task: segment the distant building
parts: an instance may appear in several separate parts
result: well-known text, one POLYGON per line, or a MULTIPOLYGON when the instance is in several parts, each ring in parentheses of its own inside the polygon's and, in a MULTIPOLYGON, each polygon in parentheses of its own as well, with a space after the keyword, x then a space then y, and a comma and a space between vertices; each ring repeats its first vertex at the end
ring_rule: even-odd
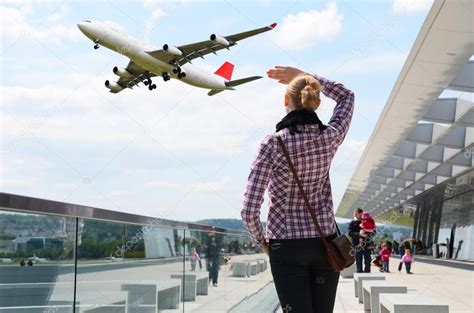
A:
POLYGON ((40 237, 18 237, 11 241, 10 247, 10 251, 15 252, 26 252, 30 249, 39 249, 46 248, 50 249, 56 247, 63 248, 63 240, 54 238, 40 237))

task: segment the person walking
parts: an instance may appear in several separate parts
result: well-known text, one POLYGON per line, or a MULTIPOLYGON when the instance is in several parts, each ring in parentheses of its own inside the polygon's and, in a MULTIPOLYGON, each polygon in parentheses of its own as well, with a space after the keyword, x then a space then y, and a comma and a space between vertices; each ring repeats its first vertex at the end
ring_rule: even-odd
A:
POLYGON ((382 263, 382 267, 381 271, 389 273, 389 260, 391 252, 389 249, 387 244, 385 243, 384 243, 380 252, 380 256, 382 263))
POLYGON ((402 261, 405 265, 406 270, 407 274, 413 274, 411 271, 411 266, 414 261, 412 253, 410 249, 405 249, 405 252, 402 258, 402 261))
POLYGON ((191 271, 195 271, 196 269, 196 265, 199 260, 200 262, 200 257, 198 253, 197 252, 195 247, 194 246, 191 250, 190 256, 189 257, 191 265, 191 271))
POLYGON ((407 249, 411 251, 411 246, 409 240, 407 239, 401 243, 399 249, 400 261, 398 267, 398 273, 402 273, 401 272, 403 265, 403 257, 407 249))
POLYGON ((218 285, 218 281, 219 261, 220 253, 216 238, 215 236, 211 236, 209 240, 209 243, 207 247, 206 256, 205 254, 207 268, 209 272, 209 284, 213 283, 213 286, 217 287, 218 285))
POLYGON ((271 270, 281 307, 293 313, 329 313, 333 310, 340 272, 333 272, 327 260, 326 252, 321 239, 286 159, 281 142, 289 152, 289 157, 295 168, 324 236, 330 241, 337 236, 337 227, 335 222, 329 173, 331 162, 337 149, 343 141, 349 128, 354 106, 354 93, 341 84, 316 75, 312 75, 291 67, 277 66, 267 72, 268 76, 287 86, 283 101, 287 114, 276 126, 276 132, 265 137, 261 143, 251 167, 245 192, 241 214, 244 224, 254 243, 269 255, 271 270), (320 92, 337 102, 328 125, 324 125, 315 111, 321 103, 320 92), (260 219, 260 209, 266 189, 270 197, 268 215, 265 234, 260 219))

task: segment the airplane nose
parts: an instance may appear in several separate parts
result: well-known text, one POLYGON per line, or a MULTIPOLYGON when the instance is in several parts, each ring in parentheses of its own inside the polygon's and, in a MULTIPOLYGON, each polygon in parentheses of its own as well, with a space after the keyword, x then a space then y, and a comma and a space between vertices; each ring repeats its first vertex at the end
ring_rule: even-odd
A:
POLYGON ((85 23, 86 24, 85 22, 80 22, 82 23, 78 23, 77 25, 81 32, 85 33, 86 31, 86 27, 85 23))
POLYGON ((87 36, 88 37, 89 37, 93 34, 94 30, 94 28, 91 24, 90 21, 84 21, 77 24, 77 25, 81 32, 87 36))

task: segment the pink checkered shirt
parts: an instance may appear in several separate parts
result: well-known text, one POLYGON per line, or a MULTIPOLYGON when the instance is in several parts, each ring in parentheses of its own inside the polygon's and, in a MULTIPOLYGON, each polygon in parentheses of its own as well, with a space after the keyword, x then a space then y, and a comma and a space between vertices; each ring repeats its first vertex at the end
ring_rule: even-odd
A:
POLYGON ((354 104, 354 93, 342 85, 318 76, 314 77, 320 81, 323 88, 323 94, 337 102, 332 116, 328 124, 328 128, 321 133, 317 125, 298 125, 300 133, 290 134, 287 128, 267 136, 262 141, 255 160, 252 164, 244 196, 243 207, 241 213, 244 224, 254 243, 261 248, 262 241, 270 239, 291 239, 320 237, 316 229, 295 181, 276 139, 277 136, 281 137, 287 148, 307 195, 314 210, 321 228, 325 235, 330 235, 336 233, 329 171, 331 162, 339 146, 343 142, 351 121, 354 104), (267 187, 269 196, 269 209, 265 235, 260 220, 260 209, 267 187))

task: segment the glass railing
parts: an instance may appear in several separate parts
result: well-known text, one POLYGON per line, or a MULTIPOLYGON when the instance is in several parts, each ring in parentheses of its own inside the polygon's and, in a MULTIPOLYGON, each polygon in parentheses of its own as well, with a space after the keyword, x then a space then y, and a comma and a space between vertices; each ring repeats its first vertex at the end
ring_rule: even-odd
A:
POLYGON ((272 281, 265 255, 251 245, 250 239, 246 233, 211 226, 173 221, 15 195, 0 193, 0 313, 46 312, 50 313, 63 312, 226 312, 245 306, 246 301, 255 306, 250 299, 272 281))

